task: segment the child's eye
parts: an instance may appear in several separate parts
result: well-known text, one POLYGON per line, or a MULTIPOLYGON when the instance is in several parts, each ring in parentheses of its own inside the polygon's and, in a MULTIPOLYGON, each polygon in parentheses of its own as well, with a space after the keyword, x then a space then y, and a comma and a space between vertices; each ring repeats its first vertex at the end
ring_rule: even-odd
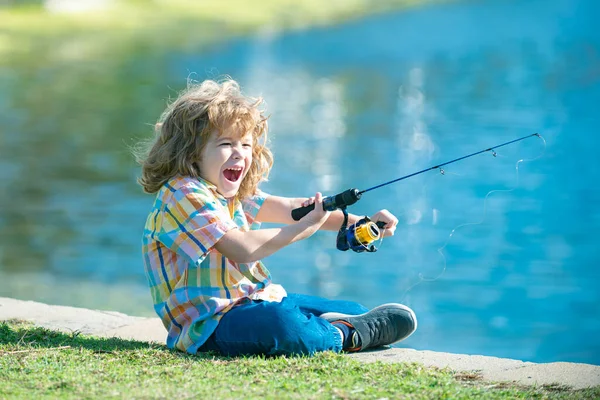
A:
POLYGON ((223 142, 219 145, 222 146, 231 146, 231 143, 229 142, 223 142))
POLYGON ((246 148, 252 148, 252 144, 245 143, 244 145, 243 143, 243 147, 246 148))

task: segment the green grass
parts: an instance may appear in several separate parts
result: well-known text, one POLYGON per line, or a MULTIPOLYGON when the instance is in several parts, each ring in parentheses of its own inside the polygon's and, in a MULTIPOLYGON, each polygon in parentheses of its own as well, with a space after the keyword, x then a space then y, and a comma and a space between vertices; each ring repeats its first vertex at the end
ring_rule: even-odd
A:
POLYGON ((175 47, 181 49, 189 48, 195 52, 201 44, 209 45, 238 36, 265 29, 271 31, 300 29, 309 26, 327 25, 385 11, 401 9, 444 0, 302 0, 263 0, 257 1, 235 0, 119 0, 106 9, 75 13, 50 13, 40 6, 14 6, 0 9, 0 56, 19 57, 42 51, 49 46, 56 58, 70 60, 92 59, 110 54, 133 43, 140 47, 164 48, 175 47))
POLYGON ((527 388, 482 382, 476 375, 454 373, 450 371, 424 367, 417 364, 385 363, 362 363, 340 354, 325 353, 312 357, 265 357, 228 358, 211 355, 193 356, 169 350, 160 345, 112 338, 108 339, 81 335, 77 333, 67 334, 49 330, 18 321, 0 322, 0 398, 167 398, 180 399, 188 397, 218 399, 222 398, 299 399, 357 399, 361 398, 462 399, 478 398, 495 399, 555 399, 600 398, 600 388, 574 392, 562 387, 527 388))

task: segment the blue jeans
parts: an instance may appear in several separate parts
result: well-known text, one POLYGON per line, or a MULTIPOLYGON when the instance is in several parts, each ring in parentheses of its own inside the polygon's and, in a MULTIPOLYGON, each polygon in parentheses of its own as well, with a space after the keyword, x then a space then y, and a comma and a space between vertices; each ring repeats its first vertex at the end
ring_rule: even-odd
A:
POLYGON ((357 303, 349 301, 331 300, 314 296, 295 294, 289 294, 282 302, 252 301, 236 306, 224 314, 215 331, 199 351, 215 351, 228 356, 251 355, 311 355, 317 352, 330 350, 339 353, 342 349, 341 335, 338 330, 325 320, 317 317, 326 312, 337 312, 355 315, 365 313, 368 309, 357 303))

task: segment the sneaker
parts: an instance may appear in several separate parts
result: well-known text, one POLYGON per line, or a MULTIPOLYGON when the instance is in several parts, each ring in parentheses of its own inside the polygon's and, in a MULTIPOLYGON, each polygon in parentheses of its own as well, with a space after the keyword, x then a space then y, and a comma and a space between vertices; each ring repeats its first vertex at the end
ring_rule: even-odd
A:
POLYGON ((330 323, 341 331, 343 331, 344 336, 342 346, 343 350, 350 352, 360 351, 361 345, 360 338, 355 328, 350 323, 340 320, 336 320, 330 323), (342 325, 347 328, 343 329, 342 325))
POLYGON ((381 346, 392 344, 408 338, 417 328, 417 321, 415 313, 408 307, 401 304, 391 303, 379 306, 363 314, 357 315, 350 315, 332 312, 322 314, 320 317, 332 323, 337 321, 351 325, 355 330, 358 335, 360 340, 353 340, 354 343, 360 342, 359 346, 349 349, 344 349, 348 351, 358 351, 381 346))

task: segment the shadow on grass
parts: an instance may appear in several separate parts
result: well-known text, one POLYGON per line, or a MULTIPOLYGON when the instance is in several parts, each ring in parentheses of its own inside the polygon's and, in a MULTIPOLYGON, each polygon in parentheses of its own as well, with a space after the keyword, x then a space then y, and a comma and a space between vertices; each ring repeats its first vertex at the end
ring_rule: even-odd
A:
POLYGON ((208 360, 232 362, 239 360, 257 359, 296 358, 301 359, 309 357, 304 355, 290 356, 266 355, 252 355, 226 356, 214 351, 199 352, 195 354, 191 354, 168 348, 162 343, 139 341, 114 337, 102 337, 85 335, 78 331, 70 332, 59 331, 37 326, 30 321, 16 320, 0 321, 0 354, 22 353, 54 349, 86 349, 96 353, 107 353, 116 354, 124 351, 151 350, 158 351, 181 358, 188 358, 192 360, 208 360))
POLYGON ((160 350, 186 357, 199 357, 204 358, 209 357, 213 358, 214 354, 205 354, 194 356, 170 349, 161 344, 157 343, 129 340, 114 337, 110 338, 97 337, 84 335, 77 331, 68 333, 52 330, 34 325, 30 322, 18 320, 0 321, 0 345, 6 349, 0 352, 9 353, 21 351, 28 351, 58 348, 82 348, 98 353, 113 353, 117 351, 149 349, 160 350))

